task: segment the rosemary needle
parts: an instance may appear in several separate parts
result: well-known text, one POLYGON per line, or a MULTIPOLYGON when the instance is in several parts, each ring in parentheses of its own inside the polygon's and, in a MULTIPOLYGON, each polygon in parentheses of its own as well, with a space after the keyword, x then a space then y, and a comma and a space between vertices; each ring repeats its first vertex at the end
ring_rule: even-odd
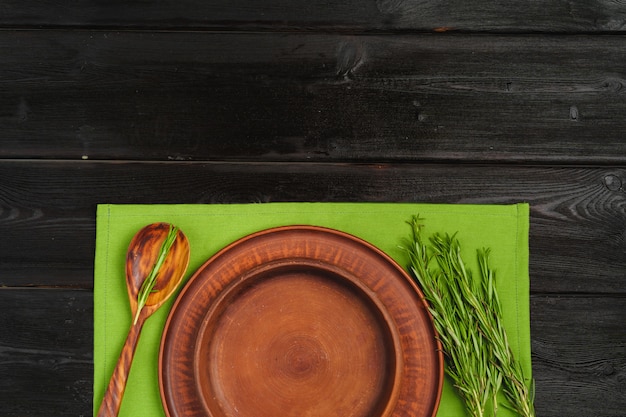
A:
POLYGON ((160 248, 157 258, 150 272, 142 284, 138 294, 138 305, 133 324, 137 323, 141 311, 145 305, 150 294, 154 292, 154 288, 158 274, 178 234, 178 227, 170 225, 168 233, 160 248))

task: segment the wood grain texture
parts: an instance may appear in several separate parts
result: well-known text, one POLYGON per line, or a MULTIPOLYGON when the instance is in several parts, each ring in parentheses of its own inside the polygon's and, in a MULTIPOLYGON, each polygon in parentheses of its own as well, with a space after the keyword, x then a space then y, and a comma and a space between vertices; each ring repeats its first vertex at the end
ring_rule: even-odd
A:
POLYGON ((537 383, 536 408, 538 416, 585 416, 622 417, 626 408, 626 398, 623 387, 626 382, 626 333, 623 326, 626 321, 626 297, 605 297, 533 296, 531 300, 531 325, 533 360, 533 370, 537 383))
POLYGON ((257 30, 313 30, 356 31, 369 30, 392 31, 446 31, 450 30, 500 32, 617 32, 625 30, 626 12, 622 3, 608 0, 579 0, 531 2, 498 0, 492 1, 483 0, 471 2, 459 0, 447 1, 392 0, 346 1, 330 3, 323 1, 270 1, 223 0, 208 2, 196 0, 170 0, 155 2, 136 0, 101 2, 94 0, 81 1, 80 7, 55 1, 17 0, 4 0, 0 17, 0 25, 12 27, 53 26, 71 27, 87 25, 120 28, 153 27, 177 29, 186 28, 257 30))
POLYGON ((278 0, 258 3, 244 0, 82 1, 78 4, 48 0, 4 0, 0 6, 0 351, 0 415, 11 417, 92 415, 93 273, 96 204, 101 203, 235 203, 286 201, 377 201, 504 204, 525 201, 531 204, 530 256, 533 368, 537 383, 537 416, 624 416, 626 272, 626 94, 626 9, 622 0, 496 1, 347 0, 342 2, 278 0))
MULTIPOLYGON (((0 291, 0 375, 0 400, 3 406, 2 415, 7 417, 90 416, 92 412, 92 321, 84 318, 93 314, 92 292, 82 290, 2 289, 0 291), (37 392, 37 401, 33 401, 33 392, 37 392)), ((626 405, 623 394, 623 387, 626 376, 626 337, 623 331, 626 308, 626 297, 584 297, 531 295, 531 322, 533 357, 533 370, 537 385, 536 411, 538 416, 557 417, 565 415, 573 417, 586 417, 590 416, 615 417, 622 416, 626 405)))
POLYGON ((363 165, 296 163, 134 163, 78 161, 2 161, 0 165, 0 193, 2 200, 0 226, 3 236, 1 241, 0 286, 63 285, 91 288, 95 237, 95 210, 98 203, 132 204, 181 203, 241 203, 287 201, 367 201, 501 204, 528 202, 531 206, 531 288, 533 292, 592 293, 624 293, 623 272, 626 268, 626 194, 621 184, 626 184, 626 170, 622 168, 563 167, 435 164, 427 165, 391 164, 363 165))
POLYGON ((282 33, 52 31, 7 31, 0 31, 1 64, 0 69, 0 158, 132 159, 139 160, 361 161, 440 161, 611 164, 626 164, 622 133, 626 130, 626 97, 623 93, 626 36, 582 36, 422 35, 372 36, 282 33))
POLYGON ((1 415, 8 417, 67 416, 92 416, 93 376, 93 297, 92 291, 45 289, 14 289, 0 288, 0 376, 0 402, 2 406, 1 415))
POLYGON ((125 342, 121 350, 119 357, 108 384, 97 415, 99 417, 117 417, 122 403, 128 378, 139 339, 142 327, 147 316, 143 314, 136 324, 132 324, 129 331, 125 342))

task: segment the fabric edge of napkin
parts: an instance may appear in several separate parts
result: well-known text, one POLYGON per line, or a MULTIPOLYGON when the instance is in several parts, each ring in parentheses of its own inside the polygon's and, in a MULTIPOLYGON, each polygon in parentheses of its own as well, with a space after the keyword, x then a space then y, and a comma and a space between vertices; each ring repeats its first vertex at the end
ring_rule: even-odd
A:
POLYGON ((517 297, 518 303, 518 326, 523 326, 523 328, 518 328, 518 334, 528 335, 528 339, 520 340, 519 347, 518 358, 529 358, 523 369, 524 373, 524 377, 529 384, 532 379, 532 363, 531 340, 530 315, 530 286, 529 263, 530 258, 529 245, 530 219, 530 205, 527 203, 519 203, 517 206, 517 243, 518 249, 517 272, 523 279, 518 279, 517 297))
POLYGON ((94 316, 93 320, 94 328, 93 334, 94 340, 94 358, 104 358, 99 367, 94 362, 93 375, 93 415, 96 416, 106 386, 98 381, 105 381, 106 357, 105 347, 106 331, 106 319, 105 315, 106 305, 106 280, 96 280, 95 276, 106 276, 108 264, 106 260, 108 255, 109 235, 110 218, 111 204, 98 204, 96 211, 96 239, 94 273, 94 296, 93 300, 94 304, 94 316), (102 294, 102 296, 96 296, 96 294, 102 294))

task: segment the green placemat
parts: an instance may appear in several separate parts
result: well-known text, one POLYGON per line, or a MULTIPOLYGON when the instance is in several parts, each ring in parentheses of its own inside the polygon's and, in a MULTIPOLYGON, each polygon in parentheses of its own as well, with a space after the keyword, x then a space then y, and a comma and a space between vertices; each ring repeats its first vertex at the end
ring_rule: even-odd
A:
MULTIPOLYGON (((162 221, 174 223, 184 231, 190 241, 191 257, 187 278, 210 257, 226 245, 248 234, 271 227, 294 224, 308 224, 335 228, 357 236, 377 246, 406 268, 407 258, 398 247, 410 234, 410 227, 405 223, 416 213, 425 219, 425 235, 437 232, 457 232, 464 249, 464 257, 470 266, 475 267, 475 249, 485 247, 492 248, 491 262, 498 276, 498 290, 503 307, 504 323, 515 355, 522 363, 526 375, 531 376, 529 308, 528 249, 529 209, 527 204, 505 205, 448 205, 373 203, 269 203, 264 204, 206 205, 99 205, 97 213, 97 230, 94 287, 94 416, 98 408, 128 331, 131 319, 124 277, 125 254, 132 236, 142 227, 153 222, 162 221)), ((173 300, 148 320, 142 332, 119 416, 146 417, 164 416, 158 386, 158 355, 161 333, 173 300)), ((437 417, 465 416, 463 405, 447 379, 437 417)), ((510 410, 500 407, 498 416, 515 416, 510 410)))

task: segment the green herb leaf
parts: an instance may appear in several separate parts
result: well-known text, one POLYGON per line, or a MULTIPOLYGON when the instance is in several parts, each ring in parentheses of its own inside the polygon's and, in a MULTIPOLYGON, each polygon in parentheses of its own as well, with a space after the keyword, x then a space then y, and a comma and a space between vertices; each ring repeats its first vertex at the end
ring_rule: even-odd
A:
POLYGON ((138 303, 137 311, 134 318, 133 324, 137 323, 140 314, 147 301, 150 294, 157 291, 154 288, 156 283, 156 279, 163 264, 178 234, 178 228, 170 225, 168 233, 160 248, 157 258, 149 274, 143 282, 138 294, 137 304, 138 303))
POLYGON ((423 219, 415 215, 408 223, 412 230, 412 238, 405 249, 409 258, 409 269, 425 296, 446 357, 446 369, 472 417, 482 417, 496 414, 498 405, 497 395, 501 388, 512 408, 522 417, 534 417, 533 398, 534 390, 527 387, 521 367, 514 359, 501 320, 501 310, 495 284, 495 274, 489 267, 490 249, 477 250, 479 272, 477 276, 467 269, 461 254, 461 245, 456 235, 434 234, 427 242, 422 235, 423 219))

